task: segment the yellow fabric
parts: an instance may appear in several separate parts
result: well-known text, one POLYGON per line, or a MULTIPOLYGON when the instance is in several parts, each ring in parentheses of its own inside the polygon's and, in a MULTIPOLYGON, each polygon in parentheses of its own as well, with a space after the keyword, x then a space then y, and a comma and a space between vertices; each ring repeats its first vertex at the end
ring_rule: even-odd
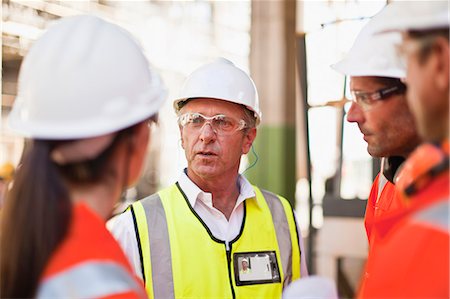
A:
POLYGON ((300 278, 300 266, 301 260, 300 253, 298 235, 296 230, 296 226, 292 210, 289 203, 284 197, 278 196, 282 202, 287 218, 290 230, 292 249, 292 281, 300 278))
MULTIPOLYGON (((233 283, 235 288, 236 298, 281 298, 284 276, 276 234, 274 226, 272 222, 267 220, 272 218, 270 210, 259 189, 255 188, 258 203, 254 200, 246 200, 246 214, 244 228, 241 236, 233 245, 233 251, 243 252, 262 251, 275 251, 278 263, 278 267, 280 274, 281 282, 277 283, 261 284, 242 286, 236 286, 235 281, 233 283)), ((234 267, 232 275, 234 278, 234 267)))
MULTIPOLYGON (((173 281, 175 298, 232 298, 234 293, 236 298, 281 298, 284 276, 276 234, 272 219, 272 215, 266 202, 259 189, 255 187, 257 199, 249 199, 245 201, 246 211, 244 226, 242 233, 236 241, 230 244, 231 251, 227 254, 225 242, 216 239, 211 235, 204 223, 197 217, 176 185, 174 185, 159 192, 167 222, 171 252, 173 281), (262 251, 275 251, 282 282, 236 286, 233 258, 233 253, 254 252, 262 251)), ((144 265, 146 280, 146 287, 149 297, 153 298, 153 292, 151 274, 150 252, 145 212, 141 205, 134 204, 144 260, 144 265)), ((280 198, 283 204, 290 228, 293 255, 292 259, 293 279, 300 278, 300 259, 293 215, 289 204, 284 198, 280 198)))
POLYGON ((208 297, 227 298, 231 298, 231 289, 228 276, 227 256, 224 243, 219 243, 212 240, 202 224, 191 211, 182 195, 176 186, 172 186, 159 192, 166 215, 170 242, 172 261, 172 268, 175 298, 204 298, 208 297))
MULTIPOLYGON (((300 267, 301 259, 299 245, 298 247, 299 242, 294 218, 292 209, 287 199, 281 196, 277 195, 281 202, 283 206, 287 219, 289 226, 291 239, 292 249, 292 281, 300 278, 300 267)), ((263 200, 263 196, 259 188, 255 186, 253 186, 256 194, 259 199, 258 202, 266 202, 263 200)))
POLYGON ((153 292, 152 271, 152 267, 150 259, 150 247, 148 229, 147 221, 144 209, 140 201, 138 201, 133 204, 133 206, 137 222, 139 236, 142 250, 143 260, 145 266, 144 269, 145 273, 144 273, 146 281, 145 286, 146 291, 149 297, 150 298, 154 298, 153 292))

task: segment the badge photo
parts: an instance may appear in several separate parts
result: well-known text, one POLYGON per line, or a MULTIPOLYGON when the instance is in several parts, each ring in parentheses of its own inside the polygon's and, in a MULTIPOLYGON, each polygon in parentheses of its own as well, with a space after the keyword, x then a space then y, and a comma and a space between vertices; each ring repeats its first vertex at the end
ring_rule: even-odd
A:
POLYGON ((261 284, 270 283, 281 282, 281 279, 275 251, 264 251, 262 252, 244 252, 234 253, 233 258, 234 269, 236 285, 238 286, 245 285, 261 284))

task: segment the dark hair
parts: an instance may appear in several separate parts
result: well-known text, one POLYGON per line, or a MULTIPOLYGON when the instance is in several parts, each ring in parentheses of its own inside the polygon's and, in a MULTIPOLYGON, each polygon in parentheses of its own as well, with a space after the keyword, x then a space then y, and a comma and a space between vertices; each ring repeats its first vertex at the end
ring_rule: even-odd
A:
POLYGON ((375 76, 374 79, 380 84, 387 87, 392 86, 399 86, 403 92, 404 94, 406 91, 406 87, 405 83, 403 83, 401 79, 398 78, 386 77, 375 76))
POLYGON ((40 276, 50 255, 63 238, 67 230, 71 214, 71 204, 68 191, 60 175, 56 165, 50 160, 50 143, 42 140, 35 140, 25 154, 22 164, 18 170, 14 179, 12 188, 5 203, 2 218, 1 242, 0 246, 1 258, 1 295, 5 298, 28 298, 34 296, 40 276))
POLYGON ((444 28, 439 28, 424 30, 409 30, 407 33, 407 37, 418 41, 423 40, 423 43, 420 49, 419 54, 419 62, 424 63, 427 59, 433 48, 433 41, 438 37, 442 37, 449 40, 449 26, 444 28))
POLYGON ((94 183, 102 180, 104 176, 111 175, 108 162, 119 141, 129 134, 132 127, 119 132, 110 146, 95 159, 63 166, 59 166, 50 159, 50 154, 53 148, 62 141, 32 140, 29 148, 24 152, 22 163, 15 176, 12 188, 7 197, 2 213, 0 249, 1 254, 0 259, 0 289, 2 298, 29 298, 35 296, 41 275, 52 253, 67 233, 72 213, 72 205, 66 181, 80 183, 94 183))

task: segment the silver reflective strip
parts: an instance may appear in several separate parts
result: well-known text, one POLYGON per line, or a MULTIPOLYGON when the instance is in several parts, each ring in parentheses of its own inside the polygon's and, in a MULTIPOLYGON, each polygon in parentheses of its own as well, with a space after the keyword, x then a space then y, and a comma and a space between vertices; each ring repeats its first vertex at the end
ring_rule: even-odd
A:
POLYGON ((381 196, 382 192, 388 181, 386 177, 381 173, 379 177, 378 183, 378 187, 376 203, 378 203, 379 200, 381 196))
POLYGON ((292 278, 292 246, 289 225, 283 206, 279 198, 274 194, 267 191, 260 189, 266 201, 271 212, 280 251, 281 261, 282 266, 284 273, 284 286, 287 286, 291 282, 292 278))
POLYGON ((418 222, 424 223, 434 228, 439 230, 443 230, 448 233, 449 231, 449 223, 450 225, 449 216, 449 204, 448 199, 447 201, 438 203, 433 205, 425 210, 421 211, 414 216, 414 220, 418 222))
POLYGON ((130 274, 121 266, 112 262, 86 262, 69 269, 45 280, 39 286, 37 298, 95 298, 104 297, 127 292, 133 292, 140 293, 141 297, 145 298, 146 296, 143 290, 130 274))
MULTIPOLYGON (((377 197, 376 201, 378 204, 378 201, 384 188, 388 181, 386 177, 384 175, 382 171, 380 171, 380 173, 378 181, 378 186, 377 197)), ((387 163, 386 160, 386 159, 388 159, 383 157, 381 161, 381 170, 385 169, 384 168, 384 164, 387 163)))
POLYGON ((155 298, 163 298, 167 299, 174 298, 174 287, 172 269, 170 243, 168 232, 167 222, 164 209, 160 198, 158 194, 155 194, 141 201, 147 218, 150 249, 150 258, 152 265, 152 270, 153 292, 155 298))

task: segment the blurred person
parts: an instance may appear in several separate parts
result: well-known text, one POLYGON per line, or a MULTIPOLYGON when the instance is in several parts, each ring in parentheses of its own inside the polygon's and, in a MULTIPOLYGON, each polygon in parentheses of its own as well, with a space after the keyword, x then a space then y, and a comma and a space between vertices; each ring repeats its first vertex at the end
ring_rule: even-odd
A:
POLYGON ((175 184, 149 197, 135 203, 127 211, 116 218, 110 227, 134 266, 136 272, 144 279, 149 298, 280 298, 283 288, 296 279, 307 275, 302 239, 296 224, 292 208, 286 199, 252 185, 239 171, 241 156, 248 153, 256 136, 261 115, 259 105, 257 91, 251 78, 231 62, 222 58, 197 68, 185 81, 180 98, 174 101, 174 107, 177 114, 182 146, 185 152, 188 165, 175 184), (275 265, 272 273, 260 273, 252 267, 252 280, 241 281, 239 274, 239 258, 248 258, 256 255, 263 259, 262 263, 275 265))
MULTIPOLYGON (((373 31, 377 25, 375 20, 370 20, 359 33, 352 47, 344 59, 332 66, 335 70, 350 77, 350 87, 352 103, 347 115, 347 120, 357 124, 367 143, 367 150, 370 155, 382 159, 380 172, 374 180, 367 203, 364 221, 369 244, 368 260, 371 260, 371 251, 377 246, 379 241, 372 232, 373 226, 378 220, 403 208, 404 204, 399 193, 395 189, 394 177, 405 160, 417 146, 420 142, 412 113, 409 108, 406 97, 407 87, 402 81, 407 74, 397 55, 395 44, 401 41, 401 37, 395 34, 375 35, 373 31)), ((370 272, 365 272, 360 284, 364 285, 365 278, 370 276, 370 272)))
POLYGON ((382 218, 373 228, 373 234, 380 240, 365 268, 370 274, 359 294, 360 298, 450 298, 449 285, 449 147, 448 139, 449 135, 449 22, 447 1, 412 1, 410 2, 392 2, 375 17, 378 27, 377 32, 384 35, 388 31, 403 32, 403 39, 399 47, 399 54, 405 59, 407 68, 406 81, 408 86, 407 99, 416 121, 419 134, 427 142, 419 146, 408 158, 395 178, 396 188, 402 195, 406 207, 394 214, 382 218))
POLYGON ((23 61, 19 75, 18 94, 9 118, 10 127, 31 139, 31 146, 25 153, 4 208, 1 230, 1 297, 9 298, 147 298, 141 281, 135 276, 125 256, 105 225, 122 193, 138 179, 149 140, 148 123, 153 121, 164 99, 164 90, 157 74, 150 68, 142 50, 131 35, 119 27, 93 16, 77 16, 61 19, 36 41, 23 61))
POLYGON ((381 171, 374 180, 367 203, 365 217, 365 226, 370 247, 375 246, 376 242, 371 233, 373 224, 381 217, 402 207, 402 200, 395 191, 394 176, 401 165, 420 142, 417 132, 414 119, 407 103, 406 95, 407 87, 402 81, 406 75, 405 70, 397 56, 394 44, 402 39, 396 35, 381 35, 373 36, 375 23, 371 20, 364 27, 358 35, 352 47, 344 59, 331 66, 337 71, 350 77, 350 87, 352 103, 347 115, 347 120, 357 124, 367 143, 367 151, 372 157, 382 158, 381 171))
POLYGON ((13 164, 9 162, 4 162, 0 167, 0 208, 3 206, 4 200, 7 194, 10 183, 12 181, 15 170, 13 164))
MULTIPOLYGON (((385 35, 373 36, 374 23, 370 20, 358 35, 353 45, 343 60, 331 66, 335 70, 350 77, 350 87, 352 103, 347 115, 347 120, 357 124, 367 143, 367 152, 374 157, 382 158, 382 164, 381 171, 374 180, 367 203, 364 222, 370 247, 368 259, 370 259, 370 251, 376 246, 378 241, 372 233, 372 227, 378 220, 402 208, 403 204, 401 198, 395 191, 394 176, 398 169, 408 156, 420 142, 416 129, 414 119, 408 107, 406 97, 406 85, 401 81, 405 76, 405 71, 398 58, 394 44, 402 39, 396 35, 385 35)), ((328 298, 333 292, 325 292, 325 297, 322 293, 332 281, 321 281, 322 277, 317 277, 314 281, 319 287, 305 290, 304 281, 300 280, 289 287, 282 297, 303 298, 310 296, 316 298, 328 298)), ((369 277, 370 273, 365 273, 364 277, 369 277)))

